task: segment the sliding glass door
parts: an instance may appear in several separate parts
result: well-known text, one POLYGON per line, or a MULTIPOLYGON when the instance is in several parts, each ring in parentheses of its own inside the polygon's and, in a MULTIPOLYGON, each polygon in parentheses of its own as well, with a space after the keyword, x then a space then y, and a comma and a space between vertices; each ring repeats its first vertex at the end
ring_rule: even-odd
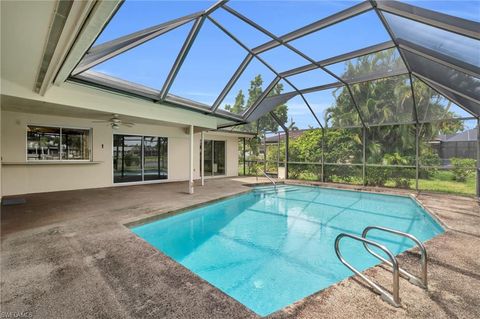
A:
MULTIPOLYGON (((206 140, 204 141, 205 147, 204 160, 203 165, 205 169, 204 172, 205 176, 212 176, 225 175, 225 141, 220 141, 206 140)), ((202 168, 202 163, 200 163, 200 164, 202 168)))
POLYGON ((161 137, 141 136, 119 135, 114 135, 113 163, 114 173, 114 183, 167 179, 168 177, 168 155, 167 151, 168 147, 168 139, 161 137))
POLYGON ((144 180, 148 180, 167 179, 168 172, 167 171, 167 138, 155 137, 144 137, 144 180))

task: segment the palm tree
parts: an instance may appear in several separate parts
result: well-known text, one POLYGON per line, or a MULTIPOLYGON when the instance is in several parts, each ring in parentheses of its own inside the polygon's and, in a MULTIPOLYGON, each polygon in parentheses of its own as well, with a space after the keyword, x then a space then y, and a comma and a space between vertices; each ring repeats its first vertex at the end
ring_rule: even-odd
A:
MULTIPOLYGON (((396 153, 412 157, 415 153, 415 127, 411 125, 398 125, 404 123, 413 123, 416 115, 420 121, 443 119, 450 119, 455 116, 450 110, 451 102, 445 103, 446 99, 431 89, 419 80, 414 80, 413 85, 414 97, 408 76, 403 75, 367 82, 358 83, 351 85, 351 90, 363 120, 369 125, 379 125, 398 124, 382 127, 370 127, 367 133, 368 145, 367 152, 372 161, 379 161, 386 154, 396 153), (413 97, 417 106, 416 113, 414 108, 413 97)), ((347 63, 342 78, 349 79, 375 72, 393 70, 400 66, 402 61, 395 49, 390 49, 360 57, 347 63)), ((361 125, 358 113, 347 89, 339 88, 333 92, 335 102, 326 112, 325 117, 332 126, 340 127, 361 125)), ((430 140, 440 132, 445 131, 451 132, 460 130, 462 126, 460 121, 450 121, 426 126, 422 126, 420 140, 430 140)))

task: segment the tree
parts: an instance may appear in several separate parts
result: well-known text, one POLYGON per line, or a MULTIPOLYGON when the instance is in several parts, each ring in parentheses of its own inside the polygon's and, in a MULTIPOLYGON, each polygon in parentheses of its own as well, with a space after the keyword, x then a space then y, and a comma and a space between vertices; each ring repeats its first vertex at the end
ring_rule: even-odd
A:
MULTIPOLYGON (((413 106, 413 96, 409 78, 405 76, 397 76, 388 78, 351 85, 351 89, 363 120, 368 124, 382 124, 389 125, 379 128, 371 128, 367 129, 368 150, 370 161, 381 163, 385 154, 399 153, 403 156, 414 157, 415 135, 415 125, 392 125, 396 123, 406 123, 413 122, 416 115, 420 121, 454 118, 454 114, 450 109, 453 104, 419 80, 413 80, 413 88, 414 96, 417 107, 417 114, 413 106)), ((395 50, 387 50, 357 58, 355 63, 348 63, 342 78, 351 78, 383 70, 395 69, 401 61, 395 50)), ((325 115, 331 125, 336 127, 359 125, 358 113, 347 89, 340 88, 333 92, 335 101, 333 105, 327 109, 325 115)), ((463 130, 463 122, 454 120, 425 125, 421 125, 420 134, 420 141, 430 141, 439 134, 451 134, 463 130)))
MULTIPOLYGON (((270 114, 265 114, 257 120, 253 122, 241 125, 236 127, 237 130, 247 132, 253 132, 257 134, 257 138, 249 139, 249 148, 251 153, 256 154, 259 152, 260 138, 266 132, 273 132, 275 133, 279 131, 279 125, 270 114)), ((257 75, 250 83, 247 100, 245 103, 245 96, 242 90, 239 91, 236 96, 234 105, 225 105, 226 110, 236 114, 241 114, 250 108, 258 99, 263 93, 263 80, 261 75, 257 75)), ((283 126, 287 121, 288 106, 285 103, 276 107, 274 111, 273 111, 283 126)), ((283 84, 279 83, 270 91, 269 96, 277 95, 283 93, 283 84)))

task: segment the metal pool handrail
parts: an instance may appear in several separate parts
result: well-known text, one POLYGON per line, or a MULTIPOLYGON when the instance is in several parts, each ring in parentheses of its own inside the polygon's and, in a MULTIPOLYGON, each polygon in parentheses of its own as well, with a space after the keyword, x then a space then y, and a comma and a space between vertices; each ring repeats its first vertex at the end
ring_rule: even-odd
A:
MULTIPOLYGON (((397 235, 402 236, 411 240, 419 247, 421 254, 421 258, 422 274, 420 278, 412 274, 401 268, 399 268, 400 273, 408 278, 411 283, 421 287, 428 290, 427 273, 427 253, 425 248, 421 241, 420 241, 414 236, 410 234, 393 229, 377 226, 370 226, 366 227, 362 233, 362 237, 365 238, 370 230, 378 230, 390 233, 397 235)), ((387 260, 371 250, 368 246, 370 244, 364 242, 363 244, 366 249, 375 257, 391 266, 391 263, 387 260)))
MULTIPOLYGON (((257 169, 261 172, 262 172, 263 175, 273 184, 275 189, 276 189, 276 183, 272 178, 268 176, 268 174, 260 168, 257 169)), ((257 181, 258 179, 258 174, 257 176, 257 181)))
POLYGON ((362 237, 357 236, 345 233, 341 233, 336 237, 335 244, 335 252, 339 260, 347 267, 353 272, 365 280, 369 284, 370 284, 375 291, 380 294, 383 299, 391 304, 396 307, 400 307, 399 288, 399 270, 398 263, 394 255, 384 246, 380 244, 362 237), (380 249, 386 253, 391 261, 388 265, 392 266, 393 272, 393 288, 391 294, 380 286, 371 280, 347 262, 342 255, 339 248, 340 240, 345 237, 347 237, 361 242, 365 245, 366 244, 374 246, 380 249))

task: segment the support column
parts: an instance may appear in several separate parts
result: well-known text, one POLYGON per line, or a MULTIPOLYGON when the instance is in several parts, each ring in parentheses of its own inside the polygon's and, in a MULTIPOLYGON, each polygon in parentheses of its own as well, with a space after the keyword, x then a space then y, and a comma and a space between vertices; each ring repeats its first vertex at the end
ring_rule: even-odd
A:
POLYGON ((203 186, 205 185, 204 178, 204 151, 205 147, 204 142, 204 133, 202 130, 201 135, 201 173, 201 185, 203 186))
POLYGON ((322 148, 321 157, 321 182, 325 182, 324 174, 325 174, 324 166, 325 158, 324 154, 325 150, 324 151, 325 139, 325 128, 322 127, 321 130, 322 128, 321 148, 322 148))
POLYGON ((477 121, 477 186, 476 194, 478 199, 480 200, 480 118, 478 118, 477 121))
POLYGON ((416 175, 415 184, 416 190, 418 193, 419 189, 419 133, 420 135, 419 128, 419 123, 415 124, 416 140, 416 163, 415 161, 416 169, 416 175))
POLYGON ((266 175, 267 173, 267 153, 266 138, 266 134, 265 131, 263 136, 264 142, 264 169, 263 169, 266 175))
POLYGON ((366 145, 367 141, 366 136, 366 128, 364 127, 363 126, 362 131, 363 135, 362 140, 363 147, 362 152, 363 153, 362 160, 362 175, 363 183, 364 187, 367 183, 366 176, 366 145))
POLYGON ((246 139, 247 138, 243 137, 243 176, 247 175, 246 174, 246 139))
POLYGON ((285 179, 288 179, 289 177, 288 163, 289 161, 289 132, 287 129, 285 132, 285 179))
POLYGON ((188 193, 193 195, 194 191, 194 183, 193 179, 194 161, 193 159, 194 155, 194 126, 190 125, 189 133, 190 137, 189 144, 189 184, 188 193))

